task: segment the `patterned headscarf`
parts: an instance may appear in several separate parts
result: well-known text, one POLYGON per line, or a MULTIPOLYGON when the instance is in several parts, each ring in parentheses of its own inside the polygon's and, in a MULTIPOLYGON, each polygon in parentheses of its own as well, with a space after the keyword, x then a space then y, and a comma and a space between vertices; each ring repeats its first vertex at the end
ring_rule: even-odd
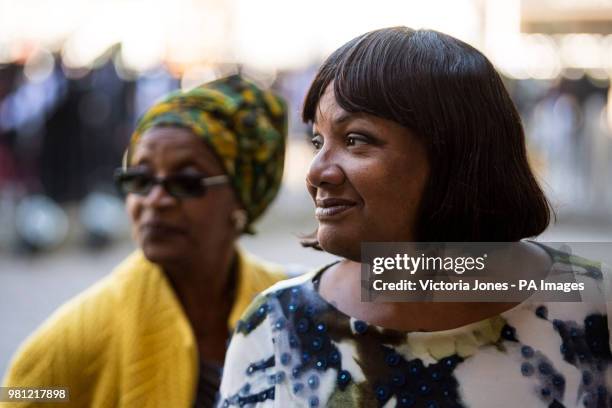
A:
POLYGON ((285 147, 287 132, 287 111, 285 102, 278 96, 269 91, 263 90, 238 75, 235 75, 204 84, 189 91, 175 91, 149 109, 140 120, 132 136, 126 157, 126 164, 130 163, 130 154, 141 137, 149 129, 156 126, 174 126, 186 128, 205 141, 218 157, 230 178, 232 186, 248 216, 246 232, 252 232, 251 225, 265 210, 275 197, 279 189, 283 172, 285 147))

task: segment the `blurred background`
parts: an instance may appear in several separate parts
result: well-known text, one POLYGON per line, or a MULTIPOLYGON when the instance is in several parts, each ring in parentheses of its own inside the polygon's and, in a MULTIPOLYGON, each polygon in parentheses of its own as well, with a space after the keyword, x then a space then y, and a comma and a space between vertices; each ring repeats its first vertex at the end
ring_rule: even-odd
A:
POLYGON ((173 89, 190 87, 238 71, 265 87, 271 87, 285 96, 290 105, 290 133, 284 183, 279 198, 258 226, 259 236, 241 240, 245 247, 270 260, 314 267, 334 259, 326 254, 300 248, 297 236, 314 230, 313 209, 304 187, 304 175, 313 152, 306 140, 307 128, 298 120, 302 99, 319 63, 332 51, 351 38, 368 30, 394 25, 436 29, 462 39, 484 52, 500 70, 524 121, 531 162, 559 217, 540 239, 552 241, 612 241, 612 0, 382 0, 372 1, 188 0, 161 1, 157 0, 0 0, 0 323, 0 376, 20 341, 47 317, 58 305, 109 272, 133 248, 122 200, 115 192, 111 180, 137 118, 157 99, 173 89))

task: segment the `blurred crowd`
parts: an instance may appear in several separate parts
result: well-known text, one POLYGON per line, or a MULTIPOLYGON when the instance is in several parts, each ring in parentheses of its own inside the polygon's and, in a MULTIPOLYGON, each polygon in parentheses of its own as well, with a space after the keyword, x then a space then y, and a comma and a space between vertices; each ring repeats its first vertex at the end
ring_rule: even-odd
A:
POLYGON ((610 82, 608 78, 596 78, 583 72, 567 72, 553 81, 533 80, 515 80, 508 86, 523 119, 528 145, 533 160, 532 164, 539 176, 548 196, 560 216, 576 216, 585 217, 598 222, 609 222, 612 218, 612 182, 610 178, 612 171, 612 105, 610 101, 610 82))
MULTIPOLYGON (((56 248, 71 236, 86 245, 100 246, 126 235, 127 224, 122 201, 111 184, 113 171, 118 166, 137 118, 160 97, 181 86, 181 77, 164 67, 133 77, 122 76, 115 63, 116 50, 112 50, 97 61, 92 69, 77 70, 66 68, 58 56, 40 53, 24 61, 0 66, 0 250, 35 251, 56 248)), ((293 74, 285 76, 292 84, 284 86, 286 96, 296 106, 299 92, 295 92, 296 86, 305 87, 311 77, 293 74)), ((293 134, 303 135, 303 128, 298 125, 293 134)), ((281 80, 277 79, 274 86, 283 87, 281 80)), ((298 123, 292 116, 292 123, 298 123)))
MULTIPOLYGON (((156 99, 174 89, 194 85, 198 81, 187 81, 183 75, 163 66, 139 75, 124 75, 115 57, 118 49, 114 47, 96 61, 91 69, 67 68, 58 56, 42 51, 33 51, 27 58, 0 66, 0 252, 34 252, 56 249, 65 243, 99 247, 127 236, 128 223, 123 210, 123 202, 112 186, 113 169, 119 166, 123 152, 137 119, 156 99)), ((507 79, 507 86, 523 118, 532 163, 559 215, 573 215, 601 220, 612 220, 612 121, 612 106, 609 102, 610 82, 607 77, 597 78, 579 71, 568 71, 554 80, 507 79)), ((299 70, 283 71, 260 79, 285 97, 290 103, 290 146, 302 143, 307 130, 299 120, 298 113, 306 87, 312 78, 317 61, 299 70)), ((301 179, 287 178, 285 183, 302 183, 301 179)), ((306 201, 303 209, 295 208, 295 212, 308 211, 306 201)), ((289 154, 288 173, 294 164, 289 154)))

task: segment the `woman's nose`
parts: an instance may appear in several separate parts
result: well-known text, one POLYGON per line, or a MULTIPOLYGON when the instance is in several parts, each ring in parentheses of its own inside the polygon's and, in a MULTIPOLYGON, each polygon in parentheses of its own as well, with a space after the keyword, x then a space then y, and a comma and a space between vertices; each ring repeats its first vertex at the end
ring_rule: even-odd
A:
POLYGON ((162 185, 156 183, 151 189, 148 193, 144 198, 145 204, 151 207, 165 207, 173 205, 176 203, 177 199, 168 193, 162 185))
POLYGON ((340 168, 338 157, 333 150, 322 148, 313 159, 307 173, 306 180, 308 185, 317 188, 327 186, 337 186, 342 184, 345 180, 345 175, 341 167, 340 168))

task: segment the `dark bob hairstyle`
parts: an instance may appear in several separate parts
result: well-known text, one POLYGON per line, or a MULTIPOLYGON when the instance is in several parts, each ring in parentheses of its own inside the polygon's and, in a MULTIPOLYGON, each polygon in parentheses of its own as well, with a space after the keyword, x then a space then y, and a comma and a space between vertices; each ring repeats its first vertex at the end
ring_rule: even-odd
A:
POLYGON ((430 174, 423 195, 416 230, 416 240, 423 242, 515 241, 540 234, 549 224, 551 213, 550 206, 530 169, 527 158, 524 132, 519 115, 510 98, 499 75, 485 56, 470 45, 447 35, 431 30, 415 30, 405 27, 392 27, 369 32, 350 41, 334 52, 321 66, 305 98, 302 119, 307 123, 313 122, 320 98, 328 86, 332 84, 337 102, 345 111, 367 113, 393 121, 413 131, 425 146, 430 164, 430 174))

